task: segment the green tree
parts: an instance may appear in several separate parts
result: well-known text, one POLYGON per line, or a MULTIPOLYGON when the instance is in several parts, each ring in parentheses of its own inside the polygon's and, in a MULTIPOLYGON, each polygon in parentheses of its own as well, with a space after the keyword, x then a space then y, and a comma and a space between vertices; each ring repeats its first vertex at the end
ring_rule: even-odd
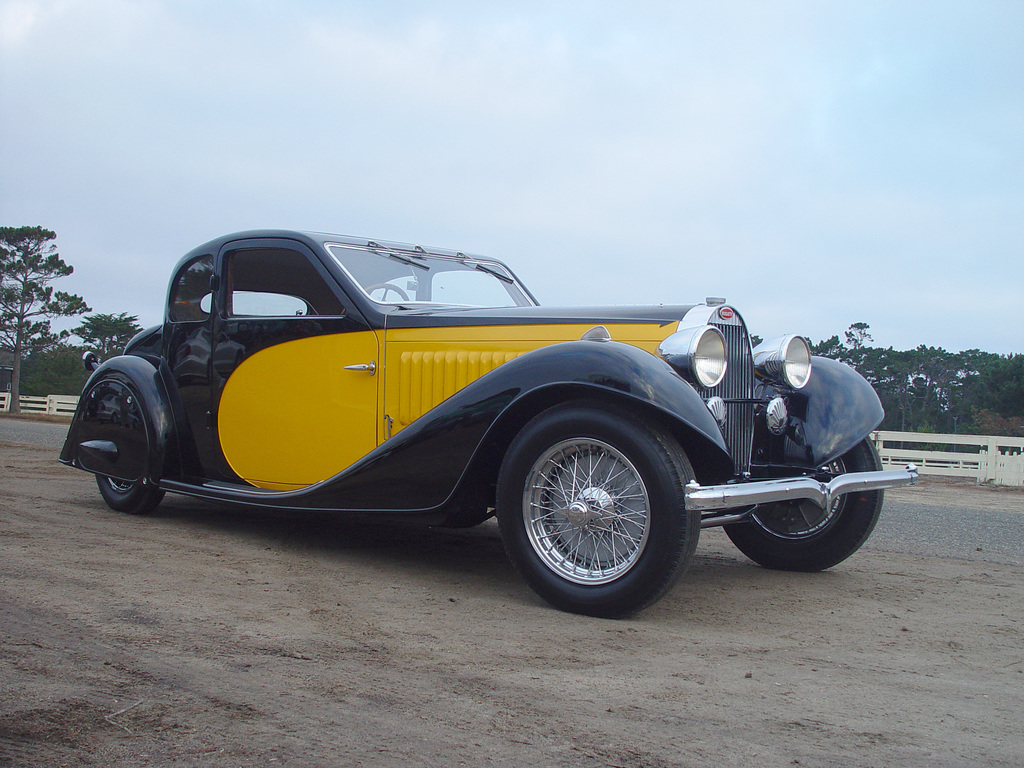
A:
POLYGON ((143 329, 138 322, 138 317, 127 313, 111 314, 97 313, 83 319, 83 323, 71 331, 83 341, 85 347, 97 353, 104 360, 115 353, 119 354, 133 336, 143 329))
POLYGON ((994 424, 1004 425, 995 431, 1000 434, 1015 435, 1024 435, 1024 354, 998 355, 990 354, 979 365, 981 379, 978 393, 974 403, 977 409, 975 417, 979 422, 984 421, 989 423, 989 428, 983 431, 992 435, 994 424))
POLYGON ((846 349, 839 339, 838 335, 833 335, 827 339, 812 345, 812 354, 846 362, 846 349))
POLYGON ((25 360, 22 367, 21 381, 22 393, 26 395, 43 396, 53 394, 78 395, 82 390, 89 375, 82 364, 81 356, 83 349, 62 343, 45 350, 32 353, 25 360))
POLYGON ((49 323, 53 318, 73 316, 88 312, 89 308, 81 296, 55 290, 48 283, 71 274, 74 268, 62 261, 52 241, 57 237, 54 232, 38 227, 0 227, 0 347, 12 353, 13 362, 11 412, 19 412, 21 363, 27 355, 50 348, 70 335, 68 331, 53 332, 49 323))

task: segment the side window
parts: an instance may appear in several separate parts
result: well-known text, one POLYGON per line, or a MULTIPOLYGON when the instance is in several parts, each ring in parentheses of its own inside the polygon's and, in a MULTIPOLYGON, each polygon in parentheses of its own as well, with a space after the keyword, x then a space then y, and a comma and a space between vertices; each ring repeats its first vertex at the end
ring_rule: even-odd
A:
POLYGON ((227 313, 234 316, 281 317, 316 315, 342 316, 346 313, 343 304, 327 282, 305 255, 299 252, 281 248, 253 248, 231 251, 226 258, 227 287, 227 313))
POLYGON ((211 304, 210 287, 214 261, 212 255, 205 255, 192 260, 181 269, 175 279, 170 295, 169 318, 175 322, 203 321, 209 317, 211 304))

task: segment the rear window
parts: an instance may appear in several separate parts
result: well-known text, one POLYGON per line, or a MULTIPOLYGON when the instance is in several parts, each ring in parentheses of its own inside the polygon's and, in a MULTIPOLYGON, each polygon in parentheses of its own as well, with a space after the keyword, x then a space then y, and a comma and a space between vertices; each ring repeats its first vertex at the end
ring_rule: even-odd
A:
POLYGON ((169 318, 175 322, 203 321, 209 317, 211 302, 211 280, 214 260, 212 255, 204 255, 194 259, 183 266, 174 280, 170 295, 169 318))

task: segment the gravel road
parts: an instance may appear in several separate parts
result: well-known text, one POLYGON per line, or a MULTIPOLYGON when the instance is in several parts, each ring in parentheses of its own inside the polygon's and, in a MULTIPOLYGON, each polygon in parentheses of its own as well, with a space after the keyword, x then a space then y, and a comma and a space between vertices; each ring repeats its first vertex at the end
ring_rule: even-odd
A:
POLYGON ((668 596, 633 620, 607 621, 562 614, 544 605, 514 576, 492 523, 460 532, 362 524, 331 516, 219 507, 171 496, 148 518, 115 514, 102 505, 91 477, 55 463, 64 425, 25 426, 0 417, 0 766, 69 765, 138 766, 480 766, 1024 766, 1024 568, 1020 562, 1024 494, 943 482, 890 492, 879 528, 867 548, 827 573, 797 574, 763 570, 746 561, 718 530, 705 531, 692 569, 668 596))

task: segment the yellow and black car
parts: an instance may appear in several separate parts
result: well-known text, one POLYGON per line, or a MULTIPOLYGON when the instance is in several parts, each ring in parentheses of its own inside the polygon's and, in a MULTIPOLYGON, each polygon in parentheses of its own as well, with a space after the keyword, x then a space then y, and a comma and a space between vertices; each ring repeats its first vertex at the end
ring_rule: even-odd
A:
POLYGON ((691 559, 702 527, 722 525, 742 552, 766 567, 812 571, 831 567, 856 551, 870 534, 881 508, 883 488, 914 482, 915 470, 882 471, 868 436, 884 415, 868 382, 843 364, 812 356, 804 338, 789 335, 753 347, 740 313, 720 299, 680 306, 551 308, 540 306, 507 265, 456 251, 314 233, 260 230, 225 236, 193 250, 178 263, 170 282, 164 323, 139 334, 117 358, 86 361, 91 370, 60 461, 96 474, 100 493, 112 508, 137 515, 151 510, 167 491, 247 505, 381 515, 435 525, 475 525, 496 514, 508 555, 533 590, 559 608, 594 615, 623 617, 662 596, 691 559))

